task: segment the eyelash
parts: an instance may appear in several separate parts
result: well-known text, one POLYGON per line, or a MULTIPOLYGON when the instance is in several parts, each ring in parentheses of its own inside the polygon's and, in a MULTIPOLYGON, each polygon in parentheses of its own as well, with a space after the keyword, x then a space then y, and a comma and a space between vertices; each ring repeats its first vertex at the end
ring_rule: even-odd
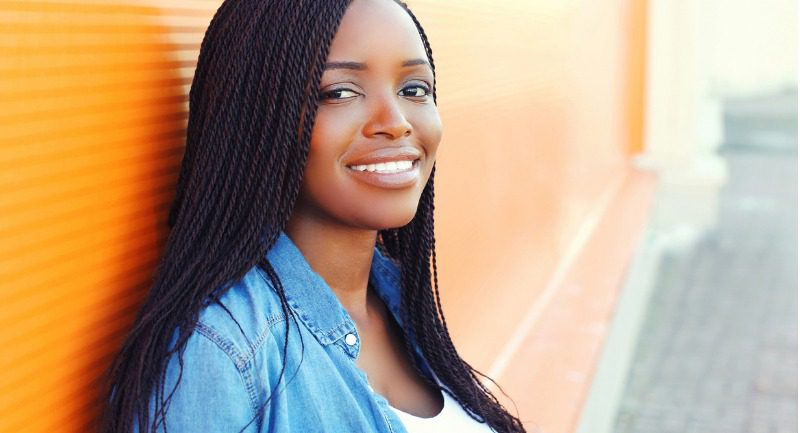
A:
MULTIPOLYGON (((320 93, 319 99, 323 100, 346 101, 356 96, 341 98, 337 98, 332 95, 338 92, 348 92, 358 94, 360 93, 345 87, 337 88, 326 91, 320 93)), ((405 86, 400 92, 403 92, 409 89, 422 89, 423 93, 422 95, 405 95, 406 97, 415 98, 426 98, 431 95, 431 89, 427 85, 421 84, 405 86)))
POLYGON ((426 85, 418 84, 416 85, 411 85, 404 87, 401 91, 401 92, 411 88, 416 88, 424 90, 422 95, 410 95, 410 97, 416 97, 418 98, 427 97, 431 95, 431 89, 426 85))

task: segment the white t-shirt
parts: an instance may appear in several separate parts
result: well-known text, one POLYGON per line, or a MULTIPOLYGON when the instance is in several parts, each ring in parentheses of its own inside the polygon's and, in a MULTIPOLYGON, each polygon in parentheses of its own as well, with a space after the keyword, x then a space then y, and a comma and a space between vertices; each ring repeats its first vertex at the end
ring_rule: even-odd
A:
POLYGON ((442 391, 444 399, 444 404, 443 408, 439 414, 430 418, 423 418, 412 415, 389 406, 398 416, 409 433, 435 433, 448 432, 471 433, 491 433, 495 432, 487 424, 481 423, 471 418, 458 402, 451 397, 448 393, 442 391))

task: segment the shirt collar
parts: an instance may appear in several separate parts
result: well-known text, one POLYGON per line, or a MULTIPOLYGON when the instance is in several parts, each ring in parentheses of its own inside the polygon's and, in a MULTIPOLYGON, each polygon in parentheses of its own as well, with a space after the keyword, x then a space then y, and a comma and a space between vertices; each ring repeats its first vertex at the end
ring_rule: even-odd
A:
MULTIPOLYGON (((343 337, 348 333, 355 332, 355 324, 335 294, 322 277, 313 270, 293 241, 282 230, 276 242, 266 255, 279 277, 288 303, 297 316, 314 335, 321 344, 327 345, 343 337)), ((400 313, 400 292, 401 282, 399 268, 390 258, 386 257, 375 246, 372 260, 369 281, 386 305, 398 324, 402 327, 402 319, 400 313)))

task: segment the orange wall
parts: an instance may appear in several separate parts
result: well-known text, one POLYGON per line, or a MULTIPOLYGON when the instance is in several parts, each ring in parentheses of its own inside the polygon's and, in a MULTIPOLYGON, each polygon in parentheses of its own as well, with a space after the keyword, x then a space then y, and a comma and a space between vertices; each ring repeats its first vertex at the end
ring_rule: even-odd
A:
POLYGON ((165 232, 166 211, 174 187, 186 120, 186 95, 202 35, 216 7, 208 1, 161 1, 157 2, 133 1, 0 1, 0 242, 0 432, 85 432, 95 410, 98 393, 97 379, 120 343, 151 276, 165 232))
POLYGON ((630 145, 628 107, 629 10, 632 1, 594 2, 533 2, 525 0, 496 2, 447 2, 419 0, 413 3, 423 23, 428 25, 437 66, 441 110, 445 132, 437 163, 437 233, 442 286, 447 291, 444 303, 458 335, 465 335, 463 348, 478 365, 488 365, 503 342, 490 336, 509 333, 520 313, 538 297, 556 263, 600 196, 626 170, 630 145), (474 319, 473 311, 504 311, 506 319, 490 328, 474 319))
POLYGON ((481 1, 418 0, 410 2, 429 34, 437 66, 439 100, 445 131, 437 162, 437 251, 443 306, 458 349, 474 367, 493 376, 513 398, 527 427, 538 426, 548 432, 570 432, 578 415, 604 334, 595 332, 558 341, 549 325, 558 324, 555 330, 579 329, 590 320, 608 323, 618 283, 644 219, 653 179, 632 169, 629 156, 642 148, 645 6, 642 0, 539 2, 527 0, 481 1), (559 316, 577 314, 569 323, 552 314, 566 283, 591 266, 606 280, 584 294, 601 307, 578 314, 579 305, 568 306, 559 316), (575 240, 597 226, 613 234, 607 241, 575 240), (589 251, 602 251, 591 258, 576 256, 589 251), (605 218, 616 218, 617 225, 599 224, 605 218), (579 362, 566 367, 569 352, 579 362), (567 260, 584 263, 583 267, 567 266, 567 260), (518 365, 523 360, 539 360, 539 364, 518 365), (635 218, 619 218, 620 208, 635 218), (551 379, 531 384, 530 377, 551 379), (618 225, 624 221, 629 237, 618 225), (576 383, 577 372, 584 378, 576 383))
MULTIPOLYGON (((219 2, 200 0, 0 1, 0 282, 0 432, 86 432, 96 408, 97 381, 123 336, 148 285, 165 234, 165 220, 181 156, 188 88, 203 32, 219 2)), ((437 64, 440 104, 445 130, 437 171, 437 239, 440 285, 449 326, 464 358, 481 371, 495 370, 504 387, 515 378, 497 360, 534 306, 540 305, 556 269, 598 203, 630 175, 629 152, 640 148, 643 47, 629 42, 643 31, 643 0, 557 2, 416 0, 411 3, 430 35, 437 64)), ((548 389, 515 389, 522 417, 560 432, 569 424, 546 419, 530 396, 547 394, 548 389)), ((567 400, 579 411, 579 400, 567 400)))

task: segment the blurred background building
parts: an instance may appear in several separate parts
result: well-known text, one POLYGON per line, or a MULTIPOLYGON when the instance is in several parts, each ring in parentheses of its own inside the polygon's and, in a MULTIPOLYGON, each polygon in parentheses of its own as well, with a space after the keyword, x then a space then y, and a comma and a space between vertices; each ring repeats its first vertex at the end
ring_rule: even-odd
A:
MULTIPOLYGON (((439 103, 445 130, 437 164, 437 255, 442 299, 450 331, 464 359, 496 380, 507 396, 491 385, 497 396, 533 430, 550 433, 661 432, 788 432, 797 430, 797 158, 796 4, 792 1, 682 0, 539 1, 535 0, 409 0, 429 34, 436 59, 439 103)), ((221 0, 0 0, 0 348, 0 432, 91 432, 101 396, 102 374, 119 346, 148 287, 167 232, 166 218, 181 157, 188 109, 187 98, 202 37, 221 0)))
POLYGON ((628 433, 661 432, 736 433, 797 432, 797 90, 796 1, 658 1, 649 1, 646 147, 638 162, 659 172, 659 185, 643 242, 639 245, 616 308, 615 320, 577 431, 628 433))

